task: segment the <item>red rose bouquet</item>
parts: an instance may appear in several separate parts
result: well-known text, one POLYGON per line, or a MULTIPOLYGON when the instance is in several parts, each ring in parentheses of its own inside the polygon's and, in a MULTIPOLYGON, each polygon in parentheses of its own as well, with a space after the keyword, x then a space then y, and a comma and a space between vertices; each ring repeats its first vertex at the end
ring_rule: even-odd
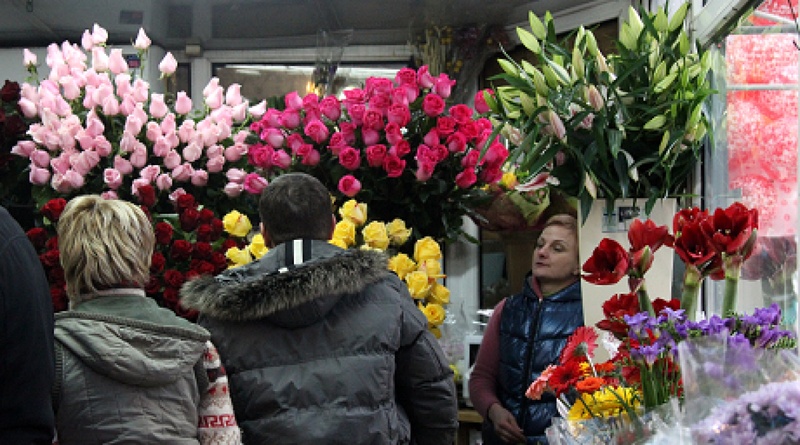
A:
MULTIPOLYGON (((365 86, 344 91, 344 98, 311 94, 301 97, 295 92, 286 95, 283 109, 269 108, 260 121, 251 125, 254 143, 250 148, 247 160, 265 177, 273 177, 287 172, 300 171, 312 174, 327 186, 339 204, 352 198, 368 205, 371 213, 378 220, 390 221, 396 218, 404 220, 417 238, 428 236, 440 241, 457 239, 462 233, 462 218, 472 204, 485 194, 480 187, 499 181, 509 152, 493 135, 493 124, 486 118, 478 117, 473 109, 463 104, 450 105, 446 102, 454 82, 445 73, 433 78, 425 65, 417 71, 409 68, 400 69, 394 79, 372 77, 367 80, 365 86)), ((246 179, 230 187, 248 190, 246 179)))

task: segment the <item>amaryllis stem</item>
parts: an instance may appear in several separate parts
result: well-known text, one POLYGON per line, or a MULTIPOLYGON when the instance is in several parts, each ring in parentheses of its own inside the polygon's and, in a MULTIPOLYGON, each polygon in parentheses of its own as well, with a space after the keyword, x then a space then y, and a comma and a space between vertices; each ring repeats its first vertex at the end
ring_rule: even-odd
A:
POLYGON ((683 309, 688 319, 692 321, 696 320, 697 302, 700 286, 702 276, 699 271, 695 266, 687 264, 685 272, 681 301, 681 309, 683 309))
POLYGON ((741 270, 741 259, 732 258, 732 259, 724 262, 725 272, 725 284, 722 311, 722 316, 726 317, 735 312, 737 300, 738 283, 741 270))
POLYGON ((638 299, 639 306, 639 310, 643 312, 646 311, 651 317, 655 317, 654 309, 645 285, 643 281, 636 292, 638 299))

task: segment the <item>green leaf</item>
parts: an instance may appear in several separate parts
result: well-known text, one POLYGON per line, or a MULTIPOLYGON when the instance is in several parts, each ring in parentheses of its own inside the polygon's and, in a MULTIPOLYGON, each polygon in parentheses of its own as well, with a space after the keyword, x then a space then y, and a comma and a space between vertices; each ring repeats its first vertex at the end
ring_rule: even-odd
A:
POLYGON ((547 60, 547 66, 551 68, 553 72, 556 76, 557 82, 563 85, 566 85, 570 83, 570 78, 569 73, 565 70, 563 66, 550 60, 547 60))
POLYGON ((542 40, 546 38, 547 34, 546 29, 544 25, 537 15, 532 12, 534 11, 529 11, 529 20, 531 29, 535 37, 542 40))
POLYGON ((682 26, 687 14, 688 9, 690 6, 690 2, 683 2, 679 8, 674 12, 672 17, 669 22, 669 31, 671 32, 677 29, 682 26))
POLYGON ((538 40, 533 34, 517 26, 516 30, 522 44, 530 51, 535 54, 539 54, 541 51, 541 47, 538 40))
POLYGON ((663 79, 656 84, 654 88, 655 93, 659 94, 665 90, 670 87, 670 86, 675 80, 677 78, 678 72, 672 72, 663 79))
POLYGON ((514 63, 504 59, 497 59, 498 63, 503 71, 509 75, 514 76, 519 76, 519 71, 514 63))
POLYGON ((646 130, 657 130, 661 128, 665 125, 667 120, 665 115, 658 115, 649 120, 643 127, 646 130))

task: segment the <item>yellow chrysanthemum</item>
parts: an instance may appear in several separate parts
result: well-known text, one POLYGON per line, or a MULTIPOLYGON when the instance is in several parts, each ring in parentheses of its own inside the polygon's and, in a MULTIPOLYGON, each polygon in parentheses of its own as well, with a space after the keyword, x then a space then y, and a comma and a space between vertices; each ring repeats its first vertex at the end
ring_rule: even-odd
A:
POLYGON ((446 287, 438 283, 434 283, 429 294, 428 299, 429 302, 438 304, 445 305, 449 304, 450 300, 450 290, 446 287))
POLYGON ((343 220, 348 220, 357 226, 363 225, 367 219, 367 203, 360 203, 353 199, 351 199, 344 203, 339 210, 339 213, 343 220))
POLYGON ((234 210, 223 216, 223 224, 224 230, 234 236, 243 237, 247 235, 252 229, 252 225, 248 217, 235 210, 234 210))
POLYGON ((417 265, 407 254, 401 253, 394 256, 389 260, 388 267, 391 270, 396 273, 401 280, 404 280, 407 274, 417 270, 417 265))
POLYGON ((405 280, 411 296, 415 299, 423 299, 427 297, 431 290, 431 286, 426 273, 421 271, 414 271, 405 275, 405 280))
POLYGON ((589 419, 593 417, 613 417, 627 412, 628 409, 636 409, 639 405, 639 398, 637 393, 633 388, 625 387, 605 387, 591 394, 582 394, 578 400, 572 406, 568 414, 568 420, 574 420, 589 419))
POLYGON ((431 259, 440 260, 442 257, 442 253, 439 245, 433 238, 428 236, 417 241, 414 248, 414 259, 419 263, 427 259, 431 259))
POLYGON ((269 249, 266 247, 263 236, 261 233, 254 235, 249 246, 249 250, 252 255, 257 259, 261 258, 269 249))
POLYGON ((396 246, 400 246, 406 243, 412 232, 412 230, 407 228, 405 223, 402 219, 396 218, 388 224, 386 227, 391 244, 396 246))
POLYGON ((446 312, 442 305, 431 303, 422 307, 422 312, 426 317, 430 325, 435 326, 441 325, 444 321, 446 314, 446 312))
POLYGON ((356 225, 351 221, 347 219, 340 221, 336 224, 332 238, 337 239, 342 243, 337 245, 343 244, 345 249, 355 244, 355 235, 356 225))
POLYGON ((247 249, 240 249, 237 247, 230 247, 226 252, 226 258, 231 262, 230 268, 237 267, 250 263, 253 259, 247 249))
POLYGON ((384 250, 389 247, 390 240, 388 236, 386 226, 383 222, 377 221, 372 221, 362 231, 365 244, 373 248, 384 250))

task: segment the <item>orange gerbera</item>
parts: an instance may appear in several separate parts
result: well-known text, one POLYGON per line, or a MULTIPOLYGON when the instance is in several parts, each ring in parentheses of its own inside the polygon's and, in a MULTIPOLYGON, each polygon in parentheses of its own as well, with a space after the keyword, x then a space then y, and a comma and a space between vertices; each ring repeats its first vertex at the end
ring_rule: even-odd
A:
POLYGON ((600 389, 605 383, 605 379, 601 377, 589 377, 577 382, 575 386, 577 390, 581 393, 588 393, 590 394, 600 389))

